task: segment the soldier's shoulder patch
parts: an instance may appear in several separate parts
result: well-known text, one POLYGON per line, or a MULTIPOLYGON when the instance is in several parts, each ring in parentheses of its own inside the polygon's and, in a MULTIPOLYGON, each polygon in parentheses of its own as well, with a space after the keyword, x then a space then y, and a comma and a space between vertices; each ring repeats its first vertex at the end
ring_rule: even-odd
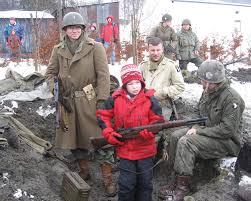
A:
POLYGON ((233 103, 233 107, 235 110, 238 106, 236 103, 233 103))

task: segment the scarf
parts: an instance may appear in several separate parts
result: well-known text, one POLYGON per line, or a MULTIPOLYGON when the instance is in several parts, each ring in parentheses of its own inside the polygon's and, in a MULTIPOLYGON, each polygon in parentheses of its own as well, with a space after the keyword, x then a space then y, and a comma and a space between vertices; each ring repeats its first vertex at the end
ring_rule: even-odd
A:
POLYGON ((156 71, 158 69, 158 65, 161 63, 164 58, 164 54, 162 54, 161 58, 157 61, 153 61, 150 57, 150 66, 149 70, 152 71, 156 71))

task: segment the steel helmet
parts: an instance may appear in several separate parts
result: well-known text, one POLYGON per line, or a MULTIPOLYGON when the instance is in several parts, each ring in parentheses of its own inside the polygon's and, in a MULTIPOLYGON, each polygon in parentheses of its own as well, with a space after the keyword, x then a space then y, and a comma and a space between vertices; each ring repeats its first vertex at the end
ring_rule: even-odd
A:
POLYGON ((171 21, 172 20, 172 16, 168 14, 166 14, 162 16, 162 22, 171 21))
POLYGON ((85 27, 85 23, 83 18, 79 13, 75 12, 70 12, 66 14, 63 18, 62 29, 63 29, 68 26, 73 25, 82 25, 84 29, 85 27))
POLYGON ((207 60, 202 63, 197 72, 198 72, 198 76, 200 79, 208 81, 210 83, 219 83, 225 80, 225 70, 224 65, 220 62, 216 60, 207 60))
POLYGON ((187 24, 191 26, 191 21, 189 19, 185 19, 182 21, 182 25, 186 25, 187 24))

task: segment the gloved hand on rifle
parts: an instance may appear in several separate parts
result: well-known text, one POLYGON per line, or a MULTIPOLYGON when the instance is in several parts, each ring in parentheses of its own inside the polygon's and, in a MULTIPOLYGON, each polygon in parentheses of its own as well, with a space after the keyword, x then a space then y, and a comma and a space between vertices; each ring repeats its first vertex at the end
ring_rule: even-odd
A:
POLYGON ((105 138, 106 138, 109 144, 116 146, 121 146, 125 143, 123 142, 122 142, 118 139, 123 137, 122 136, 122 135, 116 132, 111 128, 107 128, 103 130, 103 134, 105 138))
POLYGON ((156 137, 155 136, 152 132, 150 132, 146 129, 143 130, 139 132, 140 137, 144 138, 146 140, 150 140, 156 137))

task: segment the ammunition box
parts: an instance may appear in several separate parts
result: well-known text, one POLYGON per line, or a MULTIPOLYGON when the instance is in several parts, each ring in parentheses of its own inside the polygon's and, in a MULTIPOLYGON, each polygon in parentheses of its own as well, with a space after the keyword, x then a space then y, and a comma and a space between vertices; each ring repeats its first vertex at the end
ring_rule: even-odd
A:
POLYGON ((91 188, 90 187, 79 175, 78 173, 74 172, 68 172, 64 174, 62 184, 62 195, 65 201, 88 201, 89 192, 91 188))

